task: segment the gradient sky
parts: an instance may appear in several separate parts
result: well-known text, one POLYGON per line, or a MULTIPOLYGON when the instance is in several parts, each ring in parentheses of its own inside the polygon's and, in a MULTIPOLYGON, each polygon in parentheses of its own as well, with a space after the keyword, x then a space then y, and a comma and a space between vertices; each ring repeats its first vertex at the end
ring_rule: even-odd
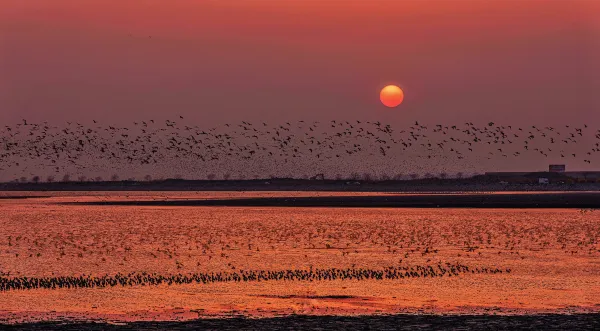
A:
POLYGON ((400 127, 418 120, 425 123, 497 122, 516 125, 534 123, 554 125, 566 122, 587 123, 600 121, 600 1, 588 0, 456 0, 368 0, 152 0, 2 0, 0 12, 0 123, 14 123, 25 117, 31 121, 49 120, 60 123, 67 120, 88 121, 95 117, 116 124, 152 118, 172 118, 180 114, 199 125, 221 124, 229 121, 284 120, 375 119, 400 127), (400 107, 390 110, 379 104, 379 90, 388 83, 396 83, 405 90, 405 101, 400 107))

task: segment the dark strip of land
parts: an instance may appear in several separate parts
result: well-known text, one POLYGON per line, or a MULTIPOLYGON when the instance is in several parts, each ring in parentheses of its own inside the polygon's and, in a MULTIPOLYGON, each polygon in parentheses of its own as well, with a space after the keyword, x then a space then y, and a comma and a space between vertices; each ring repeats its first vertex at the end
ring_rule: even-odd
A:
POLYGON ((517 193, 495 194, 458 194, 404 195, 352 196, 279 197, 241 198, 236 199, 176 200, 157 200, 135 201, 131 200, 115 201, 72 202, 64 204, 98 205, 131 206, 224 206, 247 207, 356 207, 365 208, 372 207, 383 208, 387 207, 394 208, 576 208, 581 209, 600 208, 600 192, 592 192, 560 193, 517 193))
POLYGON ((297 316, 257 319, 238 318, 220 319, 202 319, 185 322, 138 322, 121 325, 102 323, 42 323, 2 326, 7 330, 99 330, 113 331, 122 330, 293 330, 600 330, 600 314, 579 314, 567 315, 557 314, 510 316, 484 315, 414 315, 404 314, 402 315, 346 317, 342 316, 297 316))
POLYGON ((500 183, 498 179, 484 177, 478 178, 452 179, 440 179, 434 178, 407 180, 382 180, 376 181, 354 180, 311 180, 279 178, 275 179, 229 180, 188 180, 170 179, 157 181, 69 182, 35 183, 0 183, 0 191, 342 191, 365 192, 428 192, 432 191, 445 192, 465 191, 474 192, 499 191, 600 191, 600 183, 565 183, 559 182, 547 184, 540 184, 536 182, 514 183, 500 183))

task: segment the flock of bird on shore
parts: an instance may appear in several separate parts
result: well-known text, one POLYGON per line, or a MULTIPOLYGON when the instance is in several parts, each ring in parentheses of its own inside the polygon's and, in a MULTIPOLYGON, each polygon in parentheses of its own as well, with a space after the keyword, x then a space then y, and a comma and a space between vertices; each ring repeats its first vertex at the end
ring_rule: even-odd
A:
POLYGON ((448 263, 435 266, 391 266, 380 270, 364 268, 338 268, 312 269, 305 270, 299 269, 290 269, 278 271, 250 271, 220 272, 166 275, 143 273, 136 273, 96 276, 22 277, 0 277, 0 292, 12 290, 47 289, 72 288, 94 288, 136 286, 185 284, 198 283, 204 284, 226 282, 294 281, 358 280, 381 280, 388 279, 449 277, 458 276, 463 273, 486 274, 510 273, 510 269, 503 269, 492 267, 471 267, 457 263, 448 263))
POLYGON ((288 221, 264 216, 264 211, 240 212, 207 218, 201 215, 164 219, 160 223, 143 212, 123 223, 124 214, 108 214, 86 217, 83 223, 78 216, 53 217, 35 222, 16 233, 10 226, 2 225, 12 234, 0 238, 0 282, 5 290, 35 288, 94 287, 126 285, 140 285, 221 282, 247 282, 267 280, 280 281, 313 281, 337 279, 381 279, 382 267, 396 265, 395 274, 382 279, 416 278, 423 277, 441 279, 456 270, 465 277, 475 273, 492 274, 497 272, 496 268, 481 268, 481 264, 503 266, 502 273, 550 254, 562 263, 600 255, 599 224, 579 215, 567 220, 561 216, 528 218, 520 216, 505 218, 449 215, 448 221, 425 217, 413 219, 409 213, 407 220, 384 217, 370 220, 361 214, 349 217, 332 217, 330 213, 294 218, 288 221), (433 266, 435 272, 417 266, 433 266), (139 275, 144 275, 142 280, 136 280, 139 275), (438 266, 447 269, 446 274, 438 266), (469 267, 463 270, 458 265, 469 267))
POLYGON ((285 163, 293 163, 301 159, 317 162, 328 160, 340 160, 350 156, 395 156, 418 157, 428 159, 443 157, 446 161, 459 160, 471 156, 482 158, 513 158, 530 155, 582 161, 590 164, 600 149, 600 130, 591 129, 587 125, 550 127, 500 125, 492 122, 477 125, 469 122, 458 125, 427 125, 417 122, 402 130, 393 129, 391 125, 370 121, 303 121, 274 124, 265 122, 255 123, 243 121, 206 129, 190 123, 180 115, 176 121, 141 120, 125 127, 102 125, 94 119, 90 126, 72 121, 58 127, 47 122, 35 123, 25 120, 15 125, 6 125, 0 129, 0 170, 15 168, 32 171, 44 168, 57 173, 75 168, 83 172, 106 167, 98 161, 108 162, 114 167, 120 164, 139 166, 171 167, 173 162, 188 162, 201 163, 222 160, 247 160, 268 159, 285 163), (585 145, 583 149, 574 147, 585 145))

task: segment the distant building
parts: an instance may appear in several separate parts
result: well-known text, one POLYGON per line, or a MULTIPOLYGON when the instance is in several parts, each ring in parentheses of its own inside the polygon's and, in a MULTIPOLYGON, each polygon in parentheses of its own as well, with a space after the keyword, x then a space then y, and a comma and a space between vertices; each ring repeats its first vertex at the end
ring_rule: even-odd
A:
POLYGON ((549 172, 565 172, 566 170, 566 165, 562 164, 552 164, 550 165, 549 166, 549 172))
POLYGON ((551 171, 547 171, 543 172, 486 172, 485 175, 490 179, 498 182, 521 183, 527 183, 534 184, 532 183, 545 184, 541 181, 548 181, 548 183, 580 183, 585 182, 589 183, 591 182, 600 183, 600 171, 551 171))

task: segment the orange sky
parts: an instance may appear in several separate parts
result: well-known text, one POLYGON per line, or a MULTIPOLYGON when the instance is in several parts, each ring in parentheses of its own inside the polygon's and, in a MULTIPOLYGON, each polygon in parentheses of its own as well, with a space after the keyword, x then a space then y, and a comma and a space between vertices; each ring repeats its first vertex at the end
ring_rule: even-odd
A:
POLYGON ((432 124, 470 121, 527 123, 543 121, 549 123, 598 121, 600 77, 600 1, 584 0, 409 0, 338 0, 168 0, 3 0, 0 17, 0 122, 15 122, 21 119, 62 121, 68 119, 88 121, 93 117, 101 117, 116 123, 146 118, 172 117, 174 113, 184 115, 192 121, 209 125, 235 120, 274 120, 374 119, 401 126, 416 120, 432 124), (390 83, 399 84, 406 91, 403 106, 391 111, 379 104, 379 89, 390 83))
MULTIPOLYGON (((161 114, 161 108, 173 103, 185 114, 198 106, 205 106, 234 115, 247 113, 249 108, 264 107, 266 116, 271 108, 285 106, 286 101, 302 98, 301 107, 290 112, 330 109, 332 118, 348 112, 359 117, 370 107, 378 107, 377 91, 387 83, 397 83, 406 88, 410 118, 423 111, 419 105, 448 109, 456 103, 466 105, 481 92, 503 104, 520 104, 528 94, 510 93, 513 88, 528 88, 533 100, 522 105, 529 111, 538 112, 547 107, 548 94, 557 94, 556 85, 561 85, 566 100, 556 100, 557 110, 579 99, 583 116, 595 106, 586 94, 597 82, 591 72, 599 69, 593 56, 598 55, 600 35, 598 1, 501 1, 497 0, 447 1, 330 0, 326 1, 294 0, 123 1, 119 0, 5 0, 0 15, 2 105, 9 110, 0 115, 0 120, 11 120, 24 114, 39 115, 53 113, 53 117, 83 114, 78 110, 90 96, 89 107, 110 114, 109 108, 125 110, 134 118, 141 115, 135 104, 146 106, 153 91, 164 91, 179 86, 182 95, 156 96, 157 106, 151 114, 161 114), (241 104, 220 102, 221 97, 233 92, 252 99, 241 104), (103 98, 114 89, 131 91, 126 100, 111 100, 103 98), (76 102, 66 99, 69 89, 81 96, 76 102), (500 98, 494 96, 495 92, 507 92, 500 98), (201 90, 215 91, 204 96, 201 90), (454 99, 440 103, 440 98, 454 99)), ((493 117, 497 109, 491 108, 488 115, 493 117)), ((426 115, 440 115, 440 109, 426 115)), ((489 104, 483 99, 479 106, 489 104)))
POLYGON ((159 36, 189 38, 211 35, 220 38, 243 38, 264 37, 268 39, 293 38, 318 44, 323 41, 340 43, 361 41, 384 42, 394 33, 398 40, 411 43, 423 38, 434 38, 443 36, 469 40, 482 35, 509 38, 555 32, 565 28, 592 24, 598 6, 592 1, 542 1, 458 0, 414 0, 410 1, 388 0, 331 0, 327 1, 295 0, 210 0, 206 1, 184 0, 159 1, 73 0, 56 0, 51 2, 42 0, 6 0, 1 13, 4 25, 10 28, 35 25, 58 29, 78 28, 107 33, 132 32, 151 32, 159 36))

